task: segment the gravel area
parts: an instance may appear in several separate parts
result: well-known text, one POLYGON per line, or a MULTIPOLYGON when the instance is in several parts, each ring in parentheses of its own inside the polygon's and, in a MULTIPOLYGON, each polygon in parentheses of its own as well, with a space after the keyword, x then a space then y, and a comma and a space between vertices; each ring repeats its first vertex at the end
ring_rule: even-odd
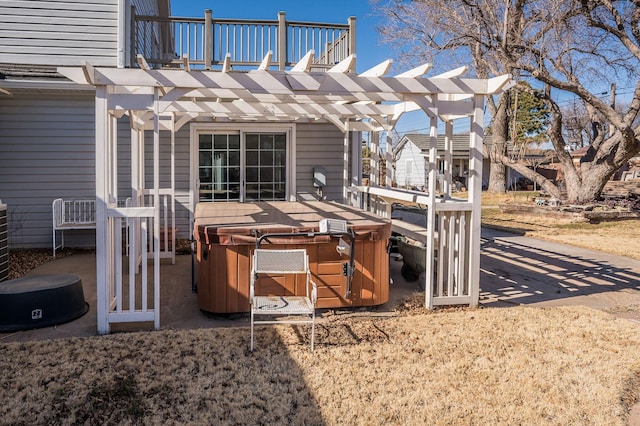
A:
MULTIPOLYGON (((52 250, 49 248, 38 248, 34 249, 12 249, 9 253, 9 279, 19 278, 41 265, 52 260, 76 254, 88 254, 95 253, 95 249, 89 249, 67 248, 56 251, 56 257, 52 257, 52 250)), ((176 254, 190 254, 190 242, 186 239, 178 239, 176 243, 176 254)))
POLYGON ((19 278, 41 265, 52 260, 80 253, 95 253, 95 249, 65 249, 56 251, 56 256, 54 259, 51 249, 38 248, 40 249, 18 249, 10 250, 9 255, 9 279, 19 278))

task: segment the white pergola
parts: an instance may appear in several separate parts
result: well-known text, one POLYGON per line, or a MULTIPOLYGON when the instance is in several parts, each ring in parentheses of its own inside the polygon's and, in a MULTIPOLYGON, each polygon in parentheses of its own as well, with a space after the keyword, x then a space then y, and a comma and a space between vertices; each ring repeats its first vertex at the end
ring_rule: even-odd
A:
MULTIPOLYGON (((205 116, 210 120, 226 122, 293 122, 330 121, 344 133, 344 202, 349 202, 349 192, 357 190, 348 179, 349 131, 390 131, 404 112, 419 110, 426 112, 431 130, 429 192, 415 197, 424 197, 428 208, 427 251, 427 305, 457 303, 477 304, 478 295, 480 229, 480 199, 482 164, 482 145, 485 97, 506 89, 512 78, 508 75, 487 79, 461 78, 466 69, 462 68, 428 78, 423 77, 431 67, 427 64, 393 77, 386 76, 391 64, 390 59, 360 74, 354 74, 355 56, 351 56, 325 72, 310 72, 314 52, 310 52, 289 71, 271 71, 271 54, 265 57, 258 69, 247 72, 233 71, 227 63, 218 71, 194 70, 186 60, 181 69, 150 69, 142 57, 138 57, 139 69, 79 67, 64 67, 57 70, 76 83, 95 86, 96 154, 96 215, 97 295, 98 334, 110 333, 111 323, 153 321, 155 328, 159 328, 160 263, 162 239, 167 248, 167 235, 161 235, 162 222, 173 219, 175 132, 193 120, 205 116), (436 197, 436 142, 438 122, 443 120, 449 138, 453 131, 452 120, 469 118, 470 163, 468 200, 454 200, 447 185, 442 197, 436 197), (131 194, 118 194, 118 141, 117 120, 125 115, 129 117, 131 132, 131 194), (169 188, 160 188, 160 131, 171 132, 171 183, 169 188), (145 183, 145 131, 153 133, 152 186, 145 183), (122 227, 126 221, 130 234, 128 285, 123 282, 123 260, 122 227), (153 274, 147 277, 147 251, 153 259, 153 274), (131 203, 123 208, 117 201, 124 195, 131 197, 131 203), (153 301, 147 301, 147 281, 153 284, 153 301), (436 216, 439 221, 440 236, 436 231, 436 216), (433 268, 439 252, 437 271, 433 268)), ((378 195, 390 198, 414 197, 388 189, 378 188, 378 195)), ((445 160, 445 178, 451 181, 451 158, 445 160)))

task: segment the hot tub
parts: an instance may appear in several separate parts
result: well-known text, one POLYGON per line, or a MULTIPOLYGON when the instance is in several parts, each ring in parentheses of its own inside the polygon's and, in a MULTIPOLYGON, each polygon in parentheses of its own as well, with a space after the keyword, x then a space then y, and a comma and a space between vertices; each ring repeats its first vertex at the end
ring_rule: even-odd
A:
MULTIPOLYGON (((216 313, 232 313, 249 312, 250 259, 256 243, 256 235, 296 233, 302 237, 278 236, 261 243, 261 248, 307 248, 312 276, 318 287, 318 308, 329 308, 381 305, 389 300, 389 267, 387 246, 391 231, 391 222, 364 211, 335 203, 313 202, 200 203, 196 206, 194 232, 197 248, 197 261, 198 305, 201 310, 216 313), (355 237, 353 263, 353 274, 350 280, 344 275, 345 263, 350 263, 350 257, 338 252, 339 237, 307 234, 319 231, 320 219, 337 219, 346 220, 355 237)), ((293 280, 282 282, 258 282, 257 292, 265 291, 274 295, 304 295, 304 287, 293 280)))

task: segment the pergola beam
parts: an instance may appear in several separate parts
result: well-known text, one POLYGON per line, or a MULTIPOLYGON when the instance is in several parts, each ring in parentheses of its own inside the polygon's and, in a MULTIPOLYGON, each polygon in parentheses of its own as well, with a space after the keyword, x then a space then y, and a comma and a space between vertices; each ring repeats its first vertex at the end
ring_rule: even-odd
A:
MULTIPOLYGON (((94 84, 115 86, 123 88, 132 87, 154 87, 204 89, 240 90, 243 94, 267 94, 283 96, 297 96, 303 93, 311 98, 333 96, 344 100, 403 101, 404 95, 455 94, 493 94, 511 79, 506 75, 489 79, 387 77, 370 77, 339 73, 305 73, 302 77, 299 72, 276 72, 272 71, 241 73, 206 71, 121 69, 105 68, 94 68, 94 84), (364 94, 364 98, 357 97, 364 94)), ((61 67, 58 71, 79 84, 91 84, 84 75, 80 76, 77 72, 67 72, 71 68, 61 67)))

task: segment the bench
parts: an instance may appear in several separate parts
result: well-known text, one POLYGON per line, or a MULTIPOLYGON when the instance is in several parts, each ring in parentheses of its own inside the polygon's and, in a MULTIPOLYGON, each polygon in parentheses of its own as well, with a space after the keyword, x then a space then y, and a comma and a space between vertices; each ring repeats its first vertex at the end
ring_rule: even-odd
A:
POLYGON ((56 250, 64 248, 64 230, 92 229, 96 229, 95 204, 95 199, 73 200, 66 200, 59 198, 53 201, 52 205, 53 227, 53 255, 55 258, 56 250), (56 243, 58 232, 60 235, 60 244, 56 243))

